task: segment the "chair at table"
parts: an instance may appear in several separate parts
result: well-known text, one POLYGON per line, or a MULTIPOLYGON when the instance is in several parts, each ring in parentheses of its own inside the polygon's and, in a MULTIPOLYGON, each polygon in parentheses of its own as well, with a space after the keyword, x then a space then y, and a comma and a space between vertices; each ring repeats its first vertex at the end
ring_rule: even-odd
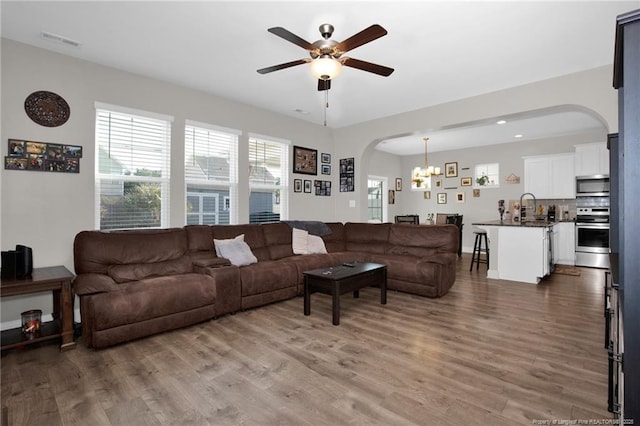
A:
POLYGON ((419 215, 396 215, 395 218, 395 223, 398 224, 419 224, 419 215))
POLYGON ((459 241, 458 256, 461 257, 462 251, 462 243, 463 215, 459 215, 455 214, 456 215, 448 215, 445 220, 446 225, 447 224, 453 224, 457 226, 459 231, 459 241))

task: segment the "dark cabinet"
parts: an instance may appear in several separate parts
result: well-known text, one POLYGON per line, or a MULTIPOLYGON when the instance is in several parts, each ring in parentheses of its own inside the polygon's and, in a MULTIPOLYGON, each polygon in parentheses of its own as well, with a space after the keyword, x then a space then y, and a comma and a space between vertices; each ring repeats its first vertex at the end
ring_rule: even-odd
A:
POLYGON ((613 345, 621 350, 614 354, 613 366, 610 370, 610 386, 614 386, 614 398, 619 396, 619 401, 613 400, 612 412, 619 411, 618 416, 626 421, 640 422, 640 263, 637 258, 640 251, 640 221, 637 216, 640 211, 640 146, 640 71, 640 9, 617 17, 614 69, 614 86, 618 91, 618 109, 619 113, 618 136, 610 138, 612 180, 611 185, 611 257, 617 264, 614 281, 618 286, 615 303, 617 307, 619 337, 614 336, 613 345), (623 389, 615 389, 618 383, 623 384, 623 389))

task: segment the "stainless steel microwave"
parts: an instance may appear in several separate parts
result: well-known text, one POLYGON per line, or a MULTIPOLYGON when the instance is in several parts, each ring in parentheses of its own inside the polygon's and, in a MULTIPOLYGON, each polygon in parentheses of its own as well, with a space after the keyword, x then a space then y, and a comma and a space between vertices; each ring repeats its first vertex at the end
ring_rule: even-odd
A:
POLYGON ((593 175, 589 176, 582 176, 576 177, 576 197, 590 197, 609 196, 610 192, 610 184, 609 175, 593 175))

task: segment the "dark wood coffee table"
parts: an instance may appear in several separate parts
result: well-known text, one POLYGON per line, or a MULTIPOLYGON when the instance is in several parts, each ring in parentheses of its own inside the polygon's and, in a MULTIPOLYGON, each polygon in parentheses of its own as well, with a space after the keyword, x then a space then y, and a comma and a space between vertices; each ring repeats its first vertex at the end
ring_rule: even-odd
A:
POLYGON ((386 265, 371 263, 354 263, 353 266, 347 266, 341 265, 307 271, 303 272, 304 278, 304 315, 310 315, 310 297, 312 293, 318 292, 332 296, 332 307, 333 325, 339 325, 340 321, 340 295, 351 292, 353 292, 353 298, 359 297, 359 289, 370 286, 379 286, 381 291, 381 304, 386 304, 387 278, 387 270, 386 265))

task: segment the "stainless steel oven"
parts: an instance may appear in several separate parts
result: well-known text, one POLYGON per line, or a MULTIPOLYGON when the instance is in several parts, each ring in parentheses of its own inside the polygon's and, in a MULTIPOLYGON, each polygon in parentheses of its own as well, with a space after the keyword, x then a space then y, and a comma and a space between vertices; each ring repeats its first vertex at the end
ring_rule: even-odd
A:
POLYGON ((575 233, 576 249, 576 265, 601 268, 609 268, 609 207, 578 207, 577 209, 575 233))

